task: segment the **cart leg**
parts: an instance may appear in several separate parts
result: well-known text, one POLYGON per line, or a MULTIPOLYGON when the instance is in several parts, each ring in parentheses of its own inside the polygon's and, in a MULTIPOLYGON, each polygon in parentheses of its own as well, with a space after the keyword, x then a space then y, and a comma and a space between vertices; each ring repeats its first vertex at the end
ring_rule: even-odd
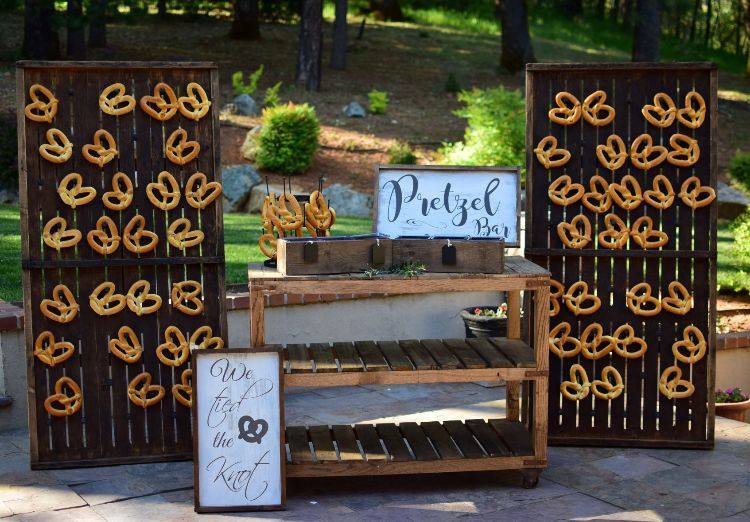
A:
POLYGON ((265 343, 264 336, 264 314, 265 302, 263 290, 256 286, 250 285, 250 343, 251 347, 257 347, 261 346, 265 343))
POLYGON ((523 488, 527 489, 531 489, 535 488, 538 484, 541 471, 540 469, 525 469, 521 471, 523 478, 523 488))
MULTIPOLYGON (((508 309, 507 336, 510 339, 519 339, 521 331, 521 300, 520 291, 516 290, 507 292, 508 309)), ((507 419, 513 421, 518 421, 520 416, 519 400, 520 394, 520 381, 508 381, 506 384, 506 391, 507 419)))

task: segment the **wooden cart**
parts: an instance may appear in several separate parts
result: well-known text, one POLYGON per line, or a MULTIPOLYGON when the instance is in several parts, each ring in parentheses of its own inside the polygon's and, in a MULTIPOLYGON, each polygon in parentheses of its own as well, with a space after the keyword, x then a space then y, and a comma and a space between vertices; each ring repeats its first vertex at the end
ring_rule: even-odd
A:
POLYGON ((371 384, 392 384, 490 381, 503 379, 508 382, 507 418, 502 419, 430 422, 286 427, 286 440, 290 450, 287 465, 287 477, 408 474, 500 470, 521 470, 525 487, 533 487, 546 464, 549 295, 548 272, 524 258, 509 257, 502 274, 426 274, 411 279, 392 275, 367 278, 362 274, 314 276, 282 276, 276 270, 251 267, 249 272, 250 290, 251 343, 254 348, 264 345, 264 294, 272 292, 330 294, 360 292, 379 292, 391 294, 410 294, 467 291, 507 291, 509 304, 508 338, 483 339, 408 340, 393 342, 340 342, 329 344, 294 344, 283 347, 285 387, 312 386, 323 387, 371 384), (523 323, 521 319, 521 294, 524 290, 527 307, 523 323), (519 409, 519 383, 523 384, 523 400, 519 409))

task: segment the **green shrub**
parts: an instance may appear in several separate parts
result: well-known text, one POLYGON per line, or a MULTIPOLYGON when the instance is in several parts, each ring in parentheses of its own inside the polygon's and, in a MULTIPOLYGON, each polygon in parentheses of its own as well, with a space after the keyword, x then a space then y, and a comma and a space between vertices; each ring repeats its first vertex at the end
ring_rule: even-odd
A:
POLYGON ((454 73, 449 73, 446 80, 444 87, 445 92, 455 94, 461 91, 460 85, 454 73))
POLYGON ((379 91, 375 89, 368 93, 369 105, 369 112, 372 114, 383 114, 386 112, 389 102, 388 93, 384 91, 379 91))
POLYGON ((264 107, 274 107, 279 105, 280 103, 279 91, 283 82, 279 81, 274 85, 266 89, 263 102, 264 107))
POLYGON ((729 171, 730 175, 746 189, 750 191, 750 153, 737 152, 730 162, 729 171))
POLYGON ((258 84, 264 72, 264 67, 261 63, 260 67, 253 72, 249 74, 247 83, 245 83, 243 78, 244 74, 242 71, 236 71, 232 76, 231 80, 235 95, 247 94, 251 96, 257 90, 258 84))
POLYGON ((750 293, 750 209, 727 225, 721 221, 718 226, 718 236, 717 283, 721 293, 750 293))
POLYGON ((319 125, 314 108, 307 104, 297 105, 291 103, 264 109, 262 115, 262 128, 257 139, 258 149, 256 159, 259 167, 283 174, 295 174, 305 171, 310 165, 318 147, 319 125))
POLYGON ((391 164, 412 165, 417 163, 417 157, 408 143, 399 141, 390 146, 388 150, 389 162, 391 164))

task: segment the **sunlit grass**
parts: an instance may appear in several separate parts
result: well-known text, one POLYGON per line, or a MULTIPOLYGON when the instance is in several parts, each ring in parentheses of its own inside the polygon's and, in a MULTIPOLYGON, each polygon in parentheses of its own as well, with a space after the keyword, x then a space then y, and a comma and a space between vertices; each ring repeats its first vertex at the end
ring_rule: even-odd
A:
POLYGON ((717 248, 718 252, 717 261, 717 281, 719 292, 750 292, 750 260, 738 254, 734 247, 734 237, 730 229, 730 223, 721 221, 718 226, 717 241, 717 248))

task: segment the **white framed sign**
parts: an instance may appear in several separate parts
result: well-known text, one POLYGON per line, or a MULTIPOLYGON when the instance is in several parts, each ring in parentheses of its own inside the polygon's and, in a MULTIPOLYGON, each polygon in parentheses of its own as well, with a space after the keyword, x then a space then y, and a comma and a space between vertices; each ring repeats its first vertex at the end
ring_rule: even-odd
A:
POLYGON ((279 352, 259 352, 248 349, 226 350, 193 350, 193 418, 195 511, 210 512, 283 509, 285 502, 285 464, 282 367, 279 352))
POLYGON ((520 202, 520 169, 516 167, 461 167, 429 166, 379 166, 377 175, 375 232, 392 237, 435 237, 503 239, 508 246, 519 246, 520 202))

